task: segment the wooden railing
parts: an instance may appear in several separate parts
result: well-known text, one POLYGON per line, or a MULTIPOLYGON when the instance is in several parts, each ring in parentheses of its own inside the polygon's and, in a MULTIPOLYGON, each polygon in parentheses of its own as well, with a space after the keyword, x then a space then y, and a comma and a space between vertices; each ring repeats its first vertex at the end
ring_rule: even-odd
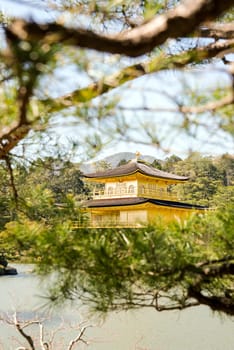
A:
POLYGON ((89 220, 91 221, 87 221, 86 223, 77 221, 74 222, 73 229, 86 228, 117 228, 119 227, 124 228, 122 227, 137 228, 143 227, 147 224, 145 223, 135 222, 115 220, 110 220, 98 221, 92 220, 94 221, 89 220))
POLYGON ((178 200, 178 197, 176 193, 167 192, 166 190, 162 189, 154 189, 156 190, 150 189, 152 190, 146 189, 139 189, 137 192, 137 188, 133 188, 135 190, 130 192, 124 189, 120 191, 115 190, 111 192, 105 191, 104 190, 94 191, 93 195, 93 199, 105 199, 116 198, 137 197, 142 197, 159 199, 170 200, 174 201, 178 200))
POLYGON ((112 193, 102 190, 98 190, 100 191, 95 191, 93 194, 93 199, 101 199, 114 198, 131 197, 135 197, 137 196, 137 192, 136 191, 132 192, 124 191, 116 191, 110 192, 112 193))

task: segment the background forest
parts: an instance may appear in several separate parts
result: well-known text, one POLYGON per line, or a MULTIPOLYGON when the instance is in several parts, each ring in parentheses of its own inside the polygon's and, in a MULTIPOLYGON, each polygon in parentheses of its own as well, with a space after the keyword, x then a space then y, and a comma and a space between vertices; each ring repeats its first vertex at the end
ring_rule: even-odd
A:
MULTIPOLYGON (((2 163, 0 168, 2 183, 0 194, 1 211, 0 228, 4 232, 4 226, 10 227, 11 223, 20 215, 24 220, 56 222, 59 217, 63 220, 74 221, 74 225, 78 222, 82 215, 79 211, 82 200, 92 196, 92 184, 85 184, 82 175, 84 166, 58 158, 52 158, 38 159, 31 163, 26 164, 20 160, 14 161, 9 169, 6 164, 2 163)), ((176 190, 179 197, 182 201, 205 205, 211 208, 223 207, 229 201, 234 200, 234 159, 232 155, 226 154, 216 157, 206 156, 193 152, 185 160, 175 155, 168 157, 163 160, 156 159, 150 164, 161 170, 183 176, 188 176, 190 180, 185 184, 176 186, 176 190)), ((1 250, 10 257, 21 258, 26 256, 27 247, 22 241, 16 251, 14 242, 9 256, 8 243, 1 239, 1 250)), ((96 162, 92 164, 92 169, 99 171, 112 167, 111 157, 108 157, 108 162, 104 159, 96 162)), ((125 164, 129 161, 123 158, 118 161, 117 166, 125 164)))

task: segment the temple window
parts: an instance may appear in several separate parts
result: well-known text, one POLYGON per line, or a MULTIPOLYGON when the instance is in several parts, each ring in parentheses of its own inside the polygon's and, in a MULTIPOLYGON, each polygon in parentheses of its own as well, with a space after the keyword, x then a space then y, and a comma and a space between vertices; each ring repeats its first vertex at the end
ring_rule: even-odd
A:
POLYGON ((114 191, 112 186, 109 186, 108 189, 108 195, 113 195, 114 191))
POLYGON ((119 194, 123 194, 127 193, 127 190, 126 183, 117 183, 116 188, 116 193, 119 194))

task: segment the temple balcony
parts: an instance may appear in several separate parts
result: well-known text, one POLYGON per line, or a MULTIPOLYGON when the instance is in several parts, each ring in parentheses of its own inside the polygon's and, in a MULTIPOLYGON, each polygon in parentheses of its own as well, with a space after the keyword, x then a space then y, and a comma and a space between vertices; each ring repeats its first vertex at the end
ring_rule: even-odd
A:
POLYGON ((178 197, 176 193, 169 192, 164 189, 148 189, 144 187, 131 187, 131 190, 125 189, 121 189, 121 192, 118 188, 117 190, 113 189, 112 191, 100 190, 95 190, 93 193, 93 199, 109 199, 119 198, 140 197, 151 198, 167 200, 176 201, 178 200, 178 197))

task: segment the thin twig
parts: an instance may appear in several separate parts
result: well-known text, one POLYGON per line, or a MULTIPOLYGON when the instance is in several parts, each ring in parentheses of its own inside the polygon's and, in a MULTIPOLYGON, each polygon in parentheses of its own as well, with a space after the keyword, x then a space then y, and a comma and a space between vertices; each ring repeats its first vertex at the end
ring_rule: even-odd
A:
POLYGON ((81 328, 80 332, 77 336, 77 337, 70 341, 69 345, 68 346, 67 350, 72 350, 73 347, 76 343, 81 342, 82 342, 87 345, 89 343, 82 338, 87 328, 91 327, 91 325, 87 325, 89 326, 85 326, 81 328))

